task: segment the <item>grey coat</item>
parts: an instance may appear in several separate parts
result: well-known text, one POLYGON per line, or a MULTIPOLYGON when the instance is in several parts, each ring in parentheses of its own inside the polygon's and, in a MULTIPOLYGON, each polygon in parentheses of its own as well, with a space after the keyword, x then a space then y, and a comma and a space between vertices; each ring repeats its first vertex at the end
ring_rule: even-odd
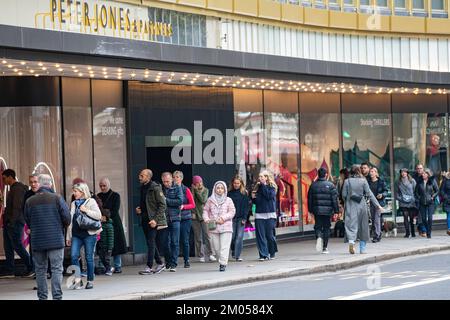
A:
POLYGON ((416 183, 416 182, 413 178, 411 181, 407 180, 406 181, 402 180, 400 180, 397 184, 397 199, 399 203, 399 207, 402 208, 412 208, 416 207, 415 193, 416 183), (402 202, 402 195, 406 195, 412 197, 412 201, 408 203, 404 202, 402 202))
POLYGON ((370 189, 367 180, 364 178, 351 177, 345 180, 342 192, 342 196, 345 202, 345 225, 348 241, 353 242, 358 239, 362 241, 367 241, 370 239, 369 226, 369 211, 367 203, 364 197, 359 203, 350 199, 351 195, 363 195, 369 198, 370 202, 376 207, 380 205, 370 189), (349 185, 349 184, 351 184, 351 189, 349 185))

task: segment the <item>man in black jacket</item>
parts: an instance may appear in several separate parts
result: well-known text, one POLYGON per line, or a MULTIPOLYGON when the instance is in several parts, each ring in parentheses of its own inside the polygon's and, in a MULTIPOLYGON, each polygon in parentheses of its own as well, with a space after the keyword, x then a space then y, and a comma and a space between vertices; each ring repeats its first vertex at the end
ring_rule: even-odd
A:
POLYGON ((14 278, 15 264, 14 252, 16 252, 25 263, 27 270, 24 276, 27 277, 34 277, 33 267, 28 253, 22 243, 22 236, 24 229, 25 222, 23 213, 24 197, 25 194, 28 189, 24 184, 16 180, 16 173, 12 169, 8 169, 2 172, 2 177, 4 184, 9 185, 10 189, 6 198, 6 209, 4 215, 3 227, 4 247, 6 259, 5 268, 7 272, 3 275, 0 278, 14 278))
POLYGON ((339 213, 338 196, 337 190, 331 182, 327 181, 327 170, 321 167, 318 171, 318 181, 313 182, 308 192, 308 211, 314 215, 315 219, 315 229, 317 241, 316 246, 316 250, 325 254, 329 253, 327 248, 331 224, 331 215, 339 213))
POLYGON ((33 255, 36 271, 36 278, 38 290, 37 295, 40 300, 46 300, 48 295, 47 280, 47 270, 49 259, 52 272, 52 296, 54 300, 58 300, 62 299, 62 291, 61 286, 63 278, 63 264, 65 240, 64 234, 65 228, 71 223, 71 217, 68 206, 63 199, 52 190, 52 179, 48 174, 43 174, 38 177, 40 187, 36 194, 27 200, 25 204, 25 219, 31 231, 31 238, 33 245, 33 255))

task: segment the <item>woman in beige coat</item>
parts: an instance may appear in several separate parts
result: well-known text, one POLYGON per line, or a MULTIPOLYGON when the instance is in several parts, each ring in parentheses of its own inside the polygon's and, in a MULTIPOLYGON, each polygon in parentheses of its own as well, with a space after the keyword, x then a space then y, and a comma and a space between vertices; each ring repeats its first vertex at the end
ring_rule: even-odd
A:
MULTIPOLYGON (((87 267, 87 283, 85 289, 93 289, 94 273, 94 252, 98 234, 102 231, 101 225, 100 223, 100 228, 88 230, 81 228, 76 219, 81 215, 86 215, 92 219, 100 221, 101 219, 101 213, 97 203, 91 196, 87 184, 83 183, 73 185, 73 194, 75 199, 71 205, 71 213, 72 219, 67 231, 66 240, 68 246, 71 246, 71 258, 72 264, 79 267, 80 249, 84 246, 86 255, 87 267)), ((82 282, 79 283, 81 284, 74 289, 78 289, 82 287, 82 282)))

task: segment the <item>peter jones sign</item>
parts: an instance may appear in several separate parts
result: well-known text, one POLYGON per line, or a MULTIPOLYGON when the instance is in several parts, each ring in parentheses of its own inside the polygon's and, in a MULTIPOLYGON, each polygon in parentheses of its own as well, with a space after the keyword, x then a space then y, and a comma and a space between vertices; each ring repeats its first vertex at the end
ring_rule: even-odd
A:
POLYGON ((157 41, 157 36, 172 37, 173 29, 171 24, 163 21, 156 21, 149 14, 149 8, 130 4, 124 4, 113 1, 87 0, 25 0, 11 1, 4 2, 0 11, 0 24, 12 25, 25 27, 101 35, 140 40, 157 41))

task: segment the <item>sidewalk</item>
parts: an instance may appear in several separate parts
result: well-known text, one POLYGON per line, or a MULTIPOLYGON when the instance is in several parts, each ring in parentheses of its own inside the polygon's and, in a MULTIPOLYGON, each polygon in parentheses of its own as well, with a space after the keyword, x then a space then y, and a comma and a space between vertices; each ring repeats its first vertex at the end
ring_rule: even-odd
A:
MULTIPOLYGON (((303 241, 284 243, 279 244, 279 253, 275 260, 259 262, 256 246, 245 248, 242 256, 243 262, 230 261, 226 272, 218 272, 218 263, 200 263, 197 258, 191 258, 191 269, 183 269, 182 258, 176 273, 164 272, 160 274, 143 276, 137 273, 143 266, 125 267, 123 274, 115 274, 111 277, 97 275, 94 290, 71 290, 65 289, 66 276, 64 280, 64 300, 94 300, 103 299, 107 300, 128 299, 136 300, 147 299, 159 299, 201 290, 262 280, 266 280, 322 272, 331 272, 361 265, 410 255, 430 253, 442 250, 450 250, 450 237, 440 230, 435 232, 432 239, 420 238, 404 239, 402 233, 396 238, 385 238, 379 243, 367 245, 368 254, 362 255, 358 253, 354 255, 348 254, 348 245, 343 243, 343 238, 331 239, 329 246, 330 254, 326 255, 315 252, 315 241, 303 241)), ((34 280, 17 278, 0 280, 0 300, 37 300, 36 291, 31 290, 36 284, 34 280)))

